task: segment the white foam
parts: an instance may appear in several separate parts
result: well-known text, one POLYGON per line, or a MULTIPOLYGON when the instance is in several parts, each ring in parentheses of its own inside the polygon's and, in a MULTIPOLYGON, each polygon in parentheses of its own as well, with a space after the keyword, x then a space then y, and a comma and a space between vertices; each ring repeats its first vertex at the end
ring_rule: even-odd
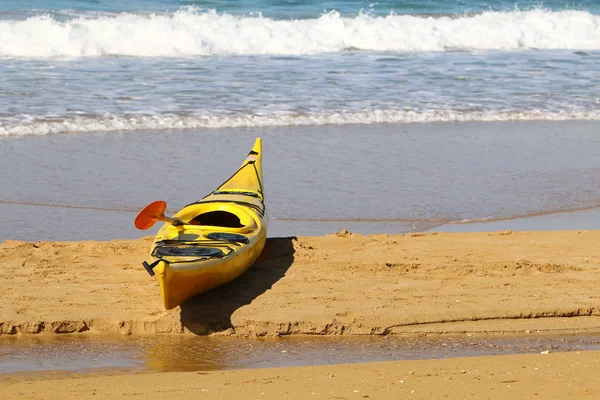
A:
POLYGON ((479 121, 551 120, 600 120, 600 110, 587 112, 552 112, 530 111, 523 112, 509 111, 429 111, 377 110, 365 112, 345 113, 340 112, 325 114, 303 115, 284 115, 262 116, 255 115, 235 116, 195 116, 161 115, 98 116, 52 117, 47 120, 32 118, 18 122, 13 118, 9 121, 0 121, 0 136, 39 135, 71 133, 102 132, 178 129, 197 129, 301 126, 392 123, 468 122, 479 121))
POLYGON ((191 8, 187 8, 172 14, 156 14, 144 15, 125 13, 108 16, 81 16, 65 21, 58 21, 49 16, 36 16, 22 21, 0 20, 0 56, 15 57, 54 57, 115 56, 160 57, 216 55, 270 54, 301 55, 357 49, 368 51, 396 51, 405 52, 461 50, 567 49, 600 50, 600 16, 583 11, 566 11, 554 12, 540 9, 531 11, 493 12, 455 18, 403 15, 373 16, 362 14, 352 18, 341 17, 338 12, 331 12, 315 19, 297 20, 275 20, 258 16, 239 17, 191 8))

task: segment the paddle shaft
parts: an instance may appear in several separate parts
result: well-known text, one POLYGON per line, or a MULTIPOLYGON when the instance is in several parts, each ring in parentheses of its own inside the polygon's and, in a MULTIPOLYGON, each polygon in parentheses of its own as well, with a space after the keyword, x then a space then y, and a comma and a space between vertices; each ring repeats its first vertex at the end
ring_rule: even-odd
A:
POLYGON ((178 226, 183 225, 186 223, 180 220, 181 219, 176 218, 166 217, 163 213, 158 219, 163 221, 171 223, 174 226, 178 226))

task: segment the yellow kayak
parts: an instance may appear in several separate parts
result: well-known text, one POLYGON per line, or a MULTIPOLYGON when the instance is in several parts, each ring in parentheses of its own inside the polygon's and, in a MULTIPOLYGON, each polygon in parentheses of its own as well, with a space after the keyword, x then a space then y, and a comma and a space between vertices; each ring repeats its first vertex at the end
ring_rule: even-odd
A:
POLYGON ((186 206, 170 218, 163 216, 167 204, 160 201, 148 205, 136 218, 135 225, 140 229, 147 229, 158 220, 166 221, 157 234, 151 248, 151 256, 156 260, 151 264, 143 263, 147 271, 156 278, 160 285, 164 306, 168 310, 176 307, 189 298, 229 282, 238 277, 250 267, 260 254, 266 242, 267 230, 267 221, 262 174, 262 152, 261 139, 257 138, 251 151, 239 169, 226 181, 214 191, 200 200, 186 206))

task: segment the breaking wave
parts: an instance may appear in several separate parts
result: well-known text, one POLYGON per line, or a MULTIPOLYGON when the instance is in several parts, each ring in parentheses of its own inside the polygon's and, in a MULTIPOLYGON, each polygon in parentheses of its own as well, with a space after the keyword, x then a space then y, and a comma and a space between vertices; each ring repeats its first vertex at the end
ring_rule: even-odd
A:
POLYGON ((44 135, 51 134, 156 130, 235 128, 302 126, 392 123, 468 122, 479 121, 555 120, 600 120, 600 110, 585 112, 498 111, 428 111, 377 110, 371 111, 347 113, 339 112, 309 115, 274 115, 270 116, 256 115, 224 116, 137 115, 115 116, 108 115, 100 116, 93 115, 44 118, 36 118, 19 122, 13 117, 9 122, 0 120, 0 136, 44 135))
POLYGON ((168 57, 219 55, 295 55, 340 52, 348 50, 410 52, 556 49, 600 50, 600 16, 584 11, 551 11, 540 9, 525 11, 495 12, 458 16, 436 16, 399 15, 373 16, 364 13, 354 17, 344 17, 333 11, 314 19, 291 20, 278 20, 266 18, 260 15, 244 17, 187 7, 171 14, 141 14, 125 13, 95 16, 81 15, 63 21, 49 15, 36 16, 23 20, 0 20, 0 57, 84 57, 107 56, 168 57))

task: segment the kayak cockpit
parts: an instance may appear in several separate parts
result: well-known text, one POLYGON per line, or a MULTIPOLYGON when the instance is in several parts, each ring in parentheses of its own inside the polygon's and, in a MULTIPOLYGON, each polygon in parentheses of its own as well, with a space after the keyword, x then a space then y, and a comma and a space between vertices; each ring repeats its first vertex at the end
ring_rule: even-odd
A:
POLYGON ((198 215, 191 219, 189 223, 193 225, 206 225, 222 227, 235 228, 240 228, 244 227, 238 215, 228 211, 217 210, 215 211, 211 211, 198 215))
POLYGON ((197 229, 228 232, 245 233, 252 231, 256 229, 256 221, 244 208, 237 204, 233 203, 224 203, 213 202, 209 203, 196 203, 185 208, 174 216, 184 222, 183 229, 186 231, 192 232, 197 229))

